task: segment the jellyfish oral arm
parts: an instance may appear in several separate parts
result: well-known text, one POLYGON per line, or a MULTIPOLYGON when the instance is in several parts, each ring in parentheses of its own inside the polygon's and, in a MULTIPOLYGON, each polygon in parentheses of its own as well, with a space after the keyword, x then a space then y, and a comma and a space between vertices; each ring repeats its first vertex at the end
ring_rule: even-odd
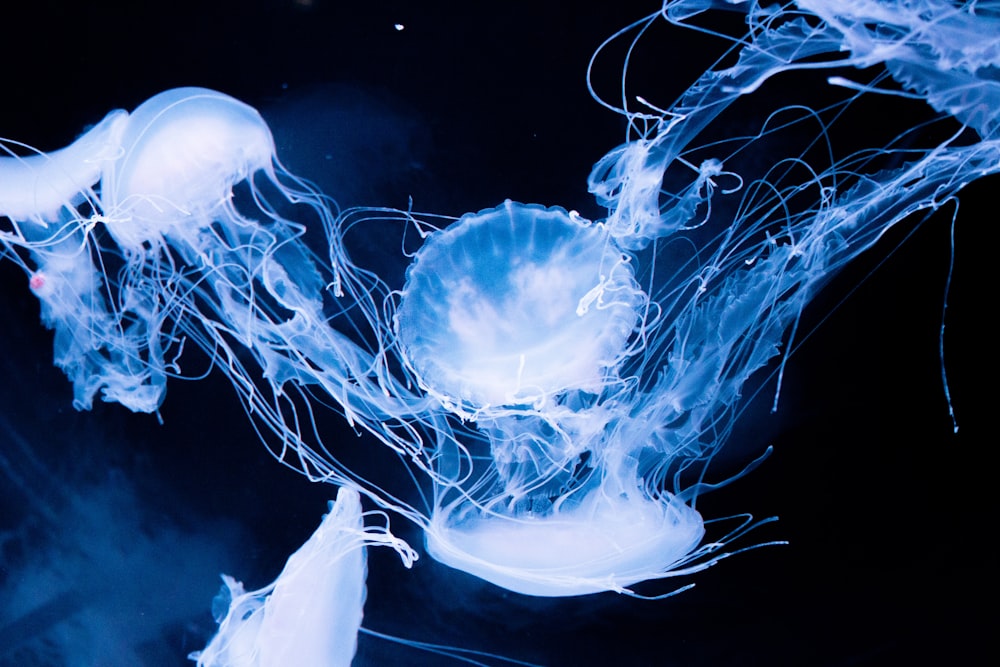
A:
POLYGON ((92 230, 101 209, 93 189, 108 167, 120 157, 120 139, 129 119, 125 111, 113 111, 68 147, 49 154, 0 157, 0 215, 11 219, 12 230, 0 230, 0 240, 11 249, 10 253, 30 275, 30 287, 41 303, 43 322, 55 331, 54 360, 74 384, 74 407, 89 409, 95 395, 102 390, 106 400, 117 401, 136 411, 155 411, 162 397, 165 379, 154 366, 146 363, 144 357, 156 358, 155 337, 147 342, 148 352, 139 352, 143 337, 140 328, 123 323, 119 312, 112 312, 106 297, 106 281, 94 263, 92 230), (30 255, 30 262, 19 253, 30 255))

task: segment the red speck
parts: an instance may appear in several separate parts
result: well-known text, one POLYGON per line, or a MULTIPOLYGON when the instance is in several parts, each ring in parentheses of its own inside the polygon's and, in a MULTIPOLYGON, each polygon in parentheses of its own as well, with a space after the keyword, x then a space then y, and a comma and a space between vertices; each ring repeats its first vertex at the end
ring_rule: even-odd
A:
POLYGON ((44 287, 46 283, 46 278, 44 274, 39 271, 31 276, 29 281, 29 285, 32 290, 38 290, 44 287))

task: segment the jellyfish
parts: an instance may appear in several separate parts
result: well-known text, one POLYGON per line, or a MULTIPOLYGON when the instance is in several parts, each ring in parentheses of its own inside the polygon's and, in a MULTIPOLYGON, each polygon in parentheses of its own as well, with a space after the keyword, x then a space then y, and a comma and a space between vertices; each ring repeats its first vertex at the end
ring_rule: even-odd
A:
POLYGON ((615 97, 605 96, 592 75, 592 97, 624 120, 626 140, 595 162, 586 186, 604 214, 589 219, 565 207, 511 201, 457 218, 377 207, 344 210, 278 161, 269 129, 254 108, 216 91, 181 87, 155 96, 131 113, 114 112, 65 151, 45 155, 8 143, 0 174, 0 213, 11 221, 0 233, 7 255, 25 269, 56 337, 56 360, 76 386, 76 406, 86 408, 97 393, 134 410, 156 412, 170 377, 201 377, 211 369, 181 370, 185 346, 195 346, 229 379, 274 458, 312 479, 350 487, 422 527, 432 557, 507 589, 534 596, 573 596, 608 591, 637 595, 636 584, 700 571, 745 548, 735 542, 760 523, 747 515, 705 520, 696 506, 700 495, 739 478, 763 460, 765 452, 734 471, 716 472, 751 382, 772 369, 778 388, 803 309, 835 274, 901 221, 947 206, 965 184, 999 170, 997 5, 989 2, 957 6, 943 1, 724 5, 746 15, 746 34, 728 38, 729 50, 673 103, 632 87, 644 39, 659 22, 721 36, 698 22, 720 3, 674 0, 609 38, 593 56, 591 75, 622 45, 626 54, 615 97), (773 111, 754 124, 739 113, 748 100, 768 99, 772 79, 828 72, 818 103, 775 101, 773 111), (394 244, 410 263, 397 289, 351 253, 353 236, 365 233, 394 244), (858 138, 853 131, 887 100, 929 109, 926 119, 900 135, 858 138), (329 411, 366 437, 349 440, 324 436, 329 411))
POLYGON ((308 182, 289 173, 276 158, 270 129, 254 109, 224 94, 201 88, 180 88, 156 95, 130 114, 117 110, 62 152, 21 155, 12 143, 0 164, 2 210, 11 225, 1 232, 7 255, 24 268, 33 291, 43 303, 43 322, 56 330, 56 361, 74 383, 76 408, 88 409, 96 395, 139 412, 155 412, 164 400, 167 377, 202 376, 181 370, 180 357, 186 344, 205 350, 212 365, 229 376, 252 418, 275 436, 275 456, 317 478, 352 482, 349 472, 324 463, 324 453, 309 453, 308 428, 313 408, 303 386, 331 397, 350 423, 365 426, 394 448, 420 463, 427 458, 423 444, 384 429, 402 416, 421 415, 426 398, 414 395, 388 371, 383 347, 389 328, 379 314, 386 287, 377 277, 352 267, 334 230, 336 205, 308 182), (302 240, 308 229, 327 236, 329 259, 323 260, 302 240), (252 353, 257 367, 249 371, 242 350, 252 353))
POLYGON ((635 280, 630 260, 600 226, 559 209, 507 202, 496 208, 468 216, 429 238, 410 267, 395 322, 400 344, 423 390, 486 433, 499 490, 489 506, 469 506, 463 497, 436 507, 427 534, 427 550, 438 560, 514 590, 537 595, 561 595, 602 590, 607 573, 642 579, 643 563, 684 561, 704 535, 701 519, 693 509, 666 493, 654 500, 645 496, 631 462, 622 459, 608 475, 595 474, 586 461, 603 457, 603 434, 616 418, 611 395, 624 393, 627 384, 617 373, 631 353, 629 341, 649 302, 635 280))
POLYGON ((392 535, 387 529, 365 528, 359 494, 354 490, 341 488, 319 527, 300 549, 291 555, 277 580, 257 591, 245 592, 242 582, 223 574, 224 585, 214 604, 218 611, 219 631, 204 650, 192 653, 190 657, 199 667, 217 665, 232 667, 239 665, 350 665, 356 652, 357 634, 361 625, 365 597, 366 547, 373 545, 389 546, 398 552, 407 568, 417 556, 407 544, 392 535))

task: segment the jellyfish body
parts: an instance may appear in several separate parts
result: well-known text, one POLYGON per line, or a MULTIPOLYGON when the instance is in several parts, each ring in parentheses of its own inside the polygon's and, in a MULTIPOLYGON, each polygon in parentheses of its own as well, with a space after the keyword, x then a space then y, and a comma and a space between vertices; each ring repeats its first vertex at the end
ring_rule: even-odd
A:
POLYGON ((142 252, 145 244, 160 244, 166 239, 197 245, 197 236, 211 220, 231 218, 224 209, 231 201, 233 187, 260 170, 275 178, 272 160, 275 151, 269 128, 256 110, 230 97, 211 90, 195 88, 177 88, 157 95, 145 102, 129 115, 119 139, 123 154, 105 164, 101 182, 101 200, 106 227, 123 251, 142 252))
POLYGON ((1 158, 0 172, 6 185, 0 195, 0 210, 15 223, 3 238, 9 247, 27 249, 35 269, 13 252, 32 275, 31 286, 43 303, 43 320, 56 331, 56 360, 74 382, 77 408, 88 408, 97 392, 136 411, 155 411, 163 400, 170 363, 164 356, 177 341, 169 324, 185 325, 176 318, 179 304, 164 287, 180 278, 165 247, 167 237, 174 241, 174 251, 193 264, 212 253, 209 227, 216 219, 234 228, 242 220, 232 207, 232 186, 270 163, 273 152, 268 128, 253 109, 227 96, 206 89, 186 88, 165 92, 144 103, 131 115, 116 110, 71 146, 55 153, 1 158), (104 247, 93 231, 100 224, 117 244, 104 247), (156 271, 155 282, 143 279, 144 268, 156 271), (99 275, 94 265, 101 265, 105 275, 99 275), (106 273, 116 266, 118 275, 106 273))
POLYGON ((410 267, 394 323, 404 355, 423 389, 475 423, 489 441, 491 457, 499 473, 500 498, 490 506, 469 505, 464 499, 436 508, 427 531, 427 549, 438 560, 515 591, 542 596, 573 595, 620 587, 651 577, 694 551, 704 531, 699 513, 679 501, 646 498, 634 473, 596 485, 586 474, 570 475, 584 453, 602 463, 613 453, 604 452, 602 435, 615 412, 596 407, 597 396, 620 389, 618 370, 629 354, 629 344, 647 301, 634 279, 629 260, 603 228, 562 210, 507 202, 496 208, 468 215, 428 240, 410 267))
POLYGON ((637 487, 629 493, 598 487, 552 510, 509 512, 456 506, 442 508, 432 519, 426 537, 427 552, 438 561, 512 591, 532 596, 553 597, 575 596, 607 591, 628 592, 631 585, 670 574, 690 573, 703 567, 686 565, 704 555, 699 549, 705 533, 703 518, 695 509, 666 493, 653 500, 637 487))
POLYGON ((398 552, 408 568, 417 556, 409 547, 386 530, 365 529, 359 494, 353 490, 342 487, 319 528, 288 560, 280 575, 273 583, 259 590, 246 592, 241 582, 224 575, 224 586, 216 601, 216 607, 225 607, 218 615, 219 631, 205 649, 189 656, 200 666, 261 667, 289 665, 348 666, 354 657, 366 593, 366 547, 373 545, 390 546, 398 552))

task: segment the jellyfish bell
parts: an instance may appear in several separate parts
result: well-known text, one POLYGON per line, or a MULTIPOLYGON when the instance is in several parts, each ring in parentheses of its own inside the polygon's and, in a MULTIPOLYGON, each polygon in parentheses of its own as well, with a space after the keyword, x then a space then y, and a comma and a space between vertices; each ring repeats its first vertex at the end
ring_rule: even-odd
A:
POLYGON ((629 493, 611 493, 599 487, 565 510, 552 512, 545 516, 492 514, 487 511, 464 512, 464 518, 456 521, 446 510, 435 515, 427 531, 426 546, 430 555, 440 562, 512 591, 534 596, 553 597, 575 596, 607 591, 630 592, 628 587, 638 582, 695 571, 683 567, 696 556, 705 531, 699 512, 674 497, 650 499, 638 488, 629 493))
POLYGON ((507 202, 498 207, 467 215, 446 229, 431 236, 410 265, 394 324, 405 358, 421 385, 447 405, 480 413, 504 406, 529 405, 540 406, 555 395, 571 390, 597 392, 613 378, 624 357, 646 297, 633 278, 629 260, 602 228, 562 209, 507 202))
POLYGON ((188 87, 169 90, 147 100, 132 113, 121 137, 122 155, 105 169, 102 182, 102 199, 108 230, 122 247, 135 249, 167 233, 179 233, 192 220, 203 223, 219 215, 219 210, 228 204, 235 185, 261 170, 273 177, 274 144, 269 128, 255 109, 225 94, 203 88, 188 87))

